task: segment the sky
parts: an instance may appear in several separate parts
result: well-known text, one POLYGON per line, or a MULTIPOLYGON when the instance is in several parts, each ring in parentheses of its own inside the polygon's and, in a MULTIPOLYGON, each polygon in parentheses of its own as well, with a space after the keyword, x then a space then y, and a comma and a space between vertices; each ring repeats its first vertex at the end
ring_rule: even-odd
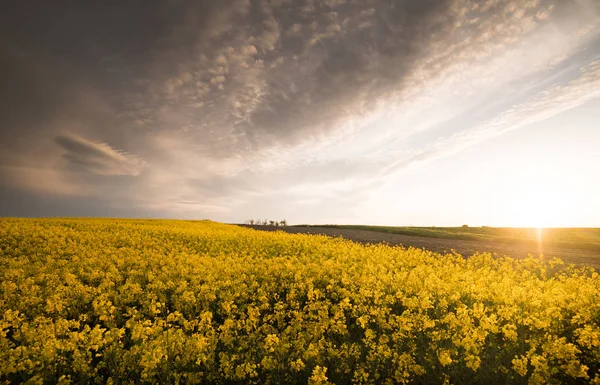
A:
POLYGON ((23 0, 2 8, 0 23, 0 216, 73 216, 202 219, 239 223, 251 219, 287 219, 288 223, 320 223, 434 226, 503 226, 600 227, 600 59, 600 1, 594 0, 174 0, 41 1, 23 0))

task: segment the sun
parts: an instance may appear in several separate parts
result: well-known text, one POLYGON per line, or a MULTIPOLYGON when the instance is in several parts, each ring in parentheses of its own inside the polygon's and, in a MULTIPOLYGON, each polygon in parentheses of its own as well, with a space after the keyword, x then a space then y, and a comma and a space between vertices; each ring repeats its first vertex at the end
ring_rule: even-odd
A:
POLYGON ((567 195, 562 193, 556 189, 553 190, 541 188, 535 188, 524 194, 523 198, 517 202, 517 208, 515 217, 516 227, 527 227, 539 229, 554 227, 561 227, 565 223, 568 205, 567 202, 567 195))
POLYGON ((570 176, 577 170, 577 165, 569 162, 560 162, 544 155, 542 156, 533 156, 529 159, 514 160, 507 162, 504 177, 499 180, 503 185, 501 189, 502 193, 495 202, 497 214, 507 226, 512 227, 540 228, 567 227, 572 226, 573 220, 583 203, 579 197, 578 189, 573 187, 570 176))

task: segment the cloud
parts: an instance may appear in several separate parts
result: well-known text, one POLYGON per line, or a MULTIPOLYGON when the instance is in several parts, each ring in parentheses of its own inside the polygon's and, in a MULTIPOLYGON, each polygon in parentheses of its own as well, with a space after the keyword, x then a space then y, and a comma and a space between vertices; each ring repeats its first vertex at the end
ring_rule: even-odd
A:
POLYGON ((542 92, 527 102, 514 107, 484 125, 479 131, 495 132, 516 129, 536 122, 541 121, 578 106, 596 98, 600 97, 600 60, 597 60, 582 68, 578 77, 565 85, 558 85, 542 92))
POLYGON ((104 143, 96 143, 75 135, 60 135, 55 138, 55 142, 66 151, 62 156, 69 161, 69 165, 73 168, 95 174, 107 176, 115 176, 119 175, 128 176, 137 176, 141 174, 143 170, 147 165, 145 161, 138 157, 116 149, 104 143))
POLYGON ((209 134, 205 128, 217 127, 227 140, 212 142, 222 152, 252 152, 275 146, 293 146, 299 141, 325 135, 338 130, 341 123, 367 108, 365 101, 373 103, 384 97, 395 84, 409 72, 417 56, 427 49, 430 19, 444 11, 447 1, 428 2, 422 5, 413 0, 399 5, 375 0, 363 3, 335 1, 322 2, 288 1, 277 2, 253 1, 254 12, 238 11, 234 5, 242 2, 228 2, 218 7, 199 7, 187 2, 188 15, 176 32, 164 39, 177 45, 188 42, 179 52, 171 48, 165 56, 157 49, 155 60, 150 60, 147 73, 153 80, 149 84, 165 84, 164 88, 151 86, 149 92, 134 94, 128 104, 135 108, 128 114, 138 125, 185 130, 190 140, 201 140, 209 134), (164 57, 170 57, 178 64, 170 67, 163 65, 164 57), (390 33, 390 25, 403 24, 403 29, 390 33), (372 28, 358 28, 366 22, 372 22, 372 28), (374 12, 376 4, 380 10, 378 14, 374 12))
POLYGON ((439 140, 419 150, 409 156, 396 161, 382 170, 381 175, 387 175, 399 172, 416 163, 425 163, 440 159, 457 153, 465 149, 506 133, 550 118, 600 97, 600 60, 596 60, 580 69, 578 76, 566 84, 552 87, 537 94, 526 101, 510 108, 480 125, 454 133, 451 137, 439 140))
POLYGON ((343 195, 352 196, 349 205, 399 170, 446 156, 510 130, 547 118, 595 97, 595 68, 584 69, 579 82, 565 80, 569 68, 581 66, 598 45, 600 3, 593 0, 567 0, 561 3, 542 0, 360 0, 237 0, 205 1, 177 0, 165 4, 70 5, 50 19, 36 15, 52 14, 54 6, 44 5, 34 16, 24 4, 0 14, 0 31, 19 52, 0 45, 2 56, 10 58, 0 72, 9 86, 0 90, 0 108, 6 118, 0 137, 0 173, 19 185, 16 175, 23 170, 22 187, 35 191, 37 174, 54 181, 52 191, 110 197, 124 204, 149 208, 155 212, 215 212, 234 215, 237 210, 253 211, 251 206, 270 205, 279 197, 318 205, 343 195), (137 178, 109 178, 105 176, 133 176, 137 178))
MULTIPOLYGON (((361 1, 227 1, 221 6, 202 6, 184 2, 188 12, 176 32, 163 38, 168 49, 164 54, 158 46, 147 67, 149 90, 133 95, 129 103, 133 108, 128 113, 137 125, 153 129, 178 131, 190 142, 210 142, 210 155, 235 153, 246 155, 276 147, 292 148, 300 143, 325 140, 345 130, 351 121, 359 121, 385 105, 388 110, 398 109, 427 92, 461 82, 455 93, 466 95, 481 87, 497 86, 514 79, 515 73, 535 72, 549 64, 547 57, 566 46, 578 46, 573 39, 563 38, 571 33, 554 31, 556 48, 545 49, 541 31, 549 28, 562 29, 561 17, 570 7, 556 6, 544 1, 500 0, 477 2, 462 0, 389 2, 377 0, 361 1), (516 66, 509 65, 517 55, 500 60, 506 52, 520 46, 520 53, 533 52, 531 45, 522 47, 536 32, 539 36, 539 58, 532 54, 516 66), (472 75, 473 66, 487 67, 488 71, 477 76, 472 75), (178 64, 168 66, 165 57, 178 64), (174 51, 171 44, 181 48, 174 51)), ((590 5, 570 2, 572 8, 585 11, 590 5)))

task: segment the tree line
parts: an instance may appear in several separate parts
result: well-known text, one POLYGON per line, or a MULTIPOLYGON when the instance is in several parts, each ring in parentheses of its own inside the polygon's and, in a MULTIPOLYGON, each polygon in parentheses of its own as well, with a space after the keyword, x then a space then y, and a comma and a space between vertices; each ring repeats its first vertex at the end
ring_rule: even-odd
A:
POLYGON ((258 219, 259 220, 252 219, 250 219, 245 222, 246 225, 257 226, 273 226, 277 227, 281 226, 283 227, 288 226, 288 222, 284 219, 280 221, 269 220, 265 219, 264 220, 258 219))

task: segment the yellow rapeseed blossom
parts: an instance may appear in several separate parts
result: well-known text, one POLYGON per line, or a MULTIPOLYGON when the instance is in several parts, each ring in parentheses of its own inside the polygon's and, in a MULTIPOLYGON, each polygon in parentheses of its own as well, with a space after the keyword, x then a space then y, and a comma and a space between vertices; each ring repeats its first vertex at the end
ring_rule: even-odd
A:
POLYGON ((576 269, 556 260, 497 258, 488 254, 476 254, 467 258, 454 254, 442 255, 419 249, 360 244, 326 237, 263 232, 205 221, 123 220, 107 219, 0 219, 0 383, 121 384, 145 383, 213 384, 232 383, 268 384, 529 383, 600 383, 600 275, 590 269, 576 269))
POLYGON ((451 357, 450 352, 446 350, 440 350, 438 353, 438 358, 441 365, 444 366, 450 365, 453 361, 451 357))
POLYGON ((326 367, 316 366, 313 371, 311 376, 309 379, 308 384, 311 385, 319 385, 328 384, 328 378, 326 375, 327 369, 326 367))
POLYGON ((519 356, 514 358, 511 362, 512 362, 512 366, 516 373, 520 376, 525 377, 527 374, 528 369, 527 364, 528 366, 528 360, 526 356, 519 356))

